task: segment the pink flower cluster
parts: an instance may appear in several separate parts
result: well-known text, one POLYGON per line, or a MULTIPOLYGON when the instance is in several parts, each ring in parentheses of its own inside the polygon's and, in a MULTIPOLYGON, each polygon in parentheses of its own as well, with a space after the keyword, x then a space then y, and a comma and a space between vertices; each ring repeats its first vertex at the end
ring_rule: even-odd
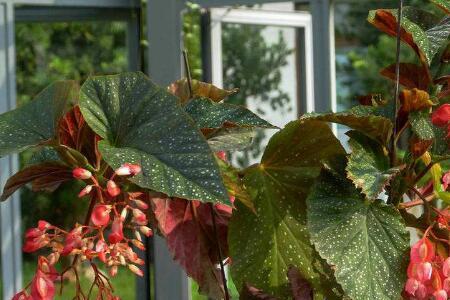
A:
MULTIPOLYGON (((71 231, 66 231, 45 221, 39 221, 37 227, 29 229, 25 235, 24 252, 34 252, 45 247, 51 249, 51 253, 47 257, 41 256, 39 259, 38 270, 31 284, 30 295, 26 289, 15 295, 14 300, 48 300, 53 299, 55 294, 54 281, 61 278, 67 270, 60 274, 55 271, 53 265, 58 262, 61 256, 75 256, 71 267, 76 273, 76 268, 79 263, 85 261, 90 262, 97 276, 102 280, 106 278, 95 266, 96 259, 104 263, 109 270, 110 276, 116 276, 119 266, 125 266, 137 275, 142 276, 144 272, 137 266, 145 264, 132 249, 132 244, 143 251, 145 248, 141 234, 148 236, 152 236, 152 231, 148 226, 148 220, 146 212, 149 207, 143 193, 123 192, 122 185, 123 181, 120 177, 134 176, 141 172, 140 166, 131 164, 125 164, 116 169, 109 179, 104 179, 105 186, 100 185, 98 180, 90 171, 80 168, 73 169, 73 178, 86 181, 86 187, 79 193, 80 198, 90 194, 91 206, 88 222, 83 225, 77 224, 71 231), (134 232, 133 237, 127 237, 125 229, 134 232)), ((107 299, 119 299, 112 295, 108 285, 98 285, 100 293, 105 293, 107 299)))
POLYGON ((448 257, 444 258, 436 253, 434 244, 425 236, 420 240, 411 248, 410 257, 410 263, 407 272, 408 278, 404 289, 410 298, 408 299, 425 300, 429 299, 442 300, 447 300, 450 293, 450 258, 448 257))

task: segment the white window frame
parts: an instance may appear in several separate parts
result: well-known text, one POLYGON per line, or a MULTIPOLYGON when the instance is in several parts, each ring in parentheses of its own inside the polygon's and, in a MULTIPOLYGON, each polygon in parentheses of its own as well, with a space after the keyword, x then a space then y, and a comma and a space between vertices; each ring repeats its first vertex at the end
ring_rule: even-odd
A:
POLYGON ((314 94, 313 39, 313 28, 312 17, 309 12, 297 11, 287 12, 289 11, 275 11, 254 9, 232 8, 215 8, 211 10, 211 21, 210 25, 211 31, 211 53, 212 83, 220 87, 223 87, 223 68, 222 45, 222 23, 228 23, 286 27, 300 29, 303 31, 302 40, 300 44, 304 47, 304 55, 305 69, 303 79, 300 86, 305 88, 305 94, 306 99, 296 99, 304 105, 299 105, 298 114, 307 112, 311 112, 315 110, 314 94))

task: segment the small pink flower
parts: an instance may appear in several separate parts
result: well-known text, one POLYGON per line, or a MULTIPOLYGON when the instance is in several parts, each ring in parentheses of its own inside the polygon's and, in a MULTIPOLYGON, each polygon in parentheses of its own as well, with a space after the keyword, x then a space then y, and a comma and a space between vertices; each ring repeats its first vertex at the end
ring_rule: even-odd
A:
POLYGON ((415 263, 424 262, 428 262, 432 261, 435 255, 434 245, 432 243, 428 238, 424 237, 415 244, 411 249, 410 254, 411 262, 415 263))
POLYGON ((435 300, 447 300, 447 293, 446 291, 441 289, 441 290, 434 292, 433 295, 435 300))
POLYGON ((132 264, 129 264, 128 267, 132 272, 139 276, 143 276, 143 274, 142 270, 141 270, 136 266, 132 264))
POLYGON ((61 253, 61 255, 65 256, 70 254, 73 250, 80 248, 82 245, 82 240, 81 236, 82 228, 78 227, 74 229, 66 236, 64 247, 61 253))
POLYGON ((107 259, 106 258, 106 252, 108 248, 108 247, 105 241, 103 240, 98 240, 97 245, 96 243, 95 251, 97 252, 98 256, 98 257, 102 262, 106 263, 107 259))
POLYGON ((34 300, 24 291, 22 291, 18 293, 13 296, 12 300, 34 300))
POLYGON ((434 111, 431 118, 432 122, 435 126, 442 127, 447 126, 447 125, 450 120, 450 104, 442 104, 438 109, 434 111))
POLYGON ((113 222, 111 228, 111 232, 108 237, 109 242, 113 244, 119 243, 119 242, 123 240, 124 237, 123 232, 123 223, 121 219, 120 218, 116 218, 113 222))
POLYGON ((152 236, 153 232, 152 229, 146 226, 140 226, 140 228, 139 228, 142 233, 146 236, 148 237, 152 236))
POLYGON ((120 188, 117 185, 113 180, 109 180, 107 183, 107 190, 108 194, 112 197, 114 197, 118 196, 121 192, 120 188))
POLYGON ((49 224, 47 221, 43 220, 39 220, 38 223, 38 229, 42 231, 44 231, 51 228, 50 222, 49 224))
POLYGON ((97 205, 93 210, 92 214, 91 215, 91 220, 94 225, 100 227, 105 226, 109 223, 110 219, 110 215, 111 207, 108 205, 97 205))
POLYGON ((447 258, 446 258, 443 264, 442 272, 444 276, 448 278, 449 276, 450 278, 450 257, 449 257, 447 258))
POLYGON ((119 176, 123 176, 136 175, 141 172, 141 168, 140 165, 126 163, 122 165, 122 166, 115 170, 115 174, 119 176))
POLYGON ((84 180, 90 179, 92 177, 92 173, 89 171, 85 169, 81 168, 74 168, 72 172, 73 177, 77 179, 84 180))
POLYGON ((409 278, 406 283, 405 287, 405 291, 411 295, 415 296, 415 293, 419 287, 419 283, 420 284, 416 279, 410 278, 409 278))
POLYGON ((92 185, 87 185, 86 187, 82 189, 78 195, 79 198, 83 197, 87 195, 92 191, 93 187, 92 185))
POLYGON ((148 204, 141 200, 137 199, 132 199, 138 208, 145 210, 148 209, 148 204))
POLYGON ((138 209, 133 209, 133 218, 134 222, 138 224, 139 225, 146 225, 148 222, 146 215, 140 210, 138 209))
POLYGON ((427 262, 423 262, 425 263, 419 263, 417 267, 417 279, 422 282, 424 282, 430 280, 433 270, 431 263, 427 262))

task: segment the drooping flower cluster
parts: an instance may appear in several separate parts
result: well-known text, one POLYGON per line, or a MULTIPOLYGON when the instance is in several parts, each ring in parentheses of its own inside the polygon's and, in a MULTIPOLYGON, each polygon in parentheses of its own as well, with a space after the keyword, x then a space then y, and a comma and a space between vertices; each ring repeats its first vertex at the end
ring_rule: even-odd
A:
MULTIPOLYGON (((94 282, 98 287, 100 299, 118 299, 112 292, 107 278, 95 265, 97 259, 105 264, 111 276, 116 276, 119 266, 125 266, 135 274, 142 276, 144 272, 137 266, 145 264, 132 249, 133 245, 138 248, 144 250, 145 248, 141 234, 148 236, 152 235, 152 231, 148 226, 148 220, 146 212, 149 206, 143 193, 135 192, 125 192, 122 186, 127 176, 134 176, 141 172, 140 166, 131 164, 124 164, 113 172, 110 178, 100 180, 89 171, 82 168, 75 168, 72 173, 74 178, 85 181, 87 185, 79 194, 80 198, 89 195, 91 200, 89 213, 84 224, 77 224, 68 232, 45 221, 39 221, 38 226, 30 229, 26 232, 23 251, 31 253, 43 248, 48 248, 51 252, 48 256, 39 258, 38 269, 31 285, 30 294, 26 289, 17 294, 14 299, 21 300, 25 299, 42 300, 53 299, 55 292, 54 282, 63 278, 64 273, 70 271, 77 272, 77 266, 82 262, 90 263, 94 271, 96 278, 94 282), (56 273, 54 266, 59 260, 61 256, 74 256, 73 263, 60 274, 56 273), (128 230, 135 233, 128 237, 128 230), (98 182, 106 182, 104 187, 98 182)), ((77 294, 83 292, 77 290, 77 294)))
POLYGON ((408 279, 405 286, 405 290, 409 297, 409 299, 426 300, 430 299, 441 300, 447 300, 450 293, 450 258, 436 250, 435 244, 426 236, 425 236, 420 240, 411 248, 410 255, 410 261, 407 272, 408 279))

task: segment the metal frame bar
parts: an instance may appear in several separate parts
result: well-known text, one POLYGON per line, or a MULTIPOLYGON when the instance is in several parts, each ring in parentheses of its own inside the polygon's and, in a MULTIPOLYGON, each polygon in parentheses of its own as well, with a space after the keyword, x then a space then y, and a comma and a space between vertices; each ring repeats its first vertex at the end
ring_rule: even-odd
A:
POLYGON ((298 114, 314 111, 315 107, 314 98, 314 82, 313 53, 312 19, 311 14, 304 12, 286 12, 244 9, 230 9, 216 8, 211 10, 211 44, 212 66, 212 82, 216 85, 223 86, 223 73, 222 56, 222 23, 230 23, 260 25, 287 27, 291 27, 300 29, 300 33, 299 37, 303 39, 299 44, 304 46, 300 50, 305 56, 302 61, 305 67, 301 68, 300 85, 305 91, 304 93, 305 99, 300 99, 298 114))
MULTIPOLYGON (((103 20, 127 22, 126 37, 129 70, 140 70, 142 66, 140 48, 140 12, 139 1, 135 0, 65 0, 57 1, 41 0, 37 1, 13 0, 0 0, 0 112, 9 111, 15 107, 16 93, 15 70, 15 35, 14 28, 16 22, 47 22, 70 21, 96 21, 103 20)), ((7 201, 0 204, 1 277, 3 286, 3 299, 11 299, 14 293, 22 288, 21 218, 20 199, 19 195, 15 194, 7 201)), ((13 155, 0 160, 0 186, 4 185, 7 179, 18 170, 18 162, 17 155, 13 155)), ((144 295, 141 299, 146 299, 144 295)))
MULTIPOLYGON (((7 201, 0 203, 0 232, 1 256, 3 291, 3 299, 11 299, 14 293, 21 288, 22 284, 21 230, 20 209, 20 197, 16 194, 7 201)), ((9 3, 0 1, 0 66, 1 64, 0 73, 0 112, 5 112, 14 108, 16 96, 15 67, 14 24, 14 7, 9 3)), ((0 166, 1 170, 0 177, 0 185, 3 186, 8 178, 18 169, 18 163, 17 156, 13 155, 0 159, 0 166)))

